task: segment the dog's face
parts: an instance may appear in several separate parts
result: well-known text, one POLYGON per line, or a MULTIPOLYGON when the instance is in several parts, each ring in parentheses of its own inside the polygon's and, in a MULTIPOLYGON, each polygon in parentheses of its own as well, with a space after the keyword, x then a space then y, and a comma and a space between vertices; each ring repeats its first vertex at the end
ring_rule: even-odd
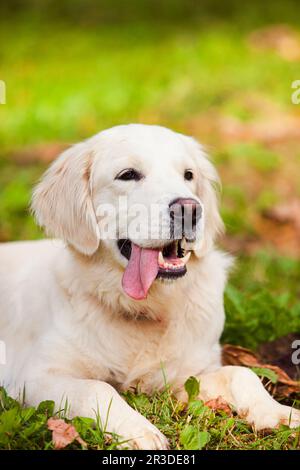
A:
POLYGON ((123 271, 122 286, 126 294, 137 300, 146 298, 152 283, 164 279, 175 281, 187 273, 191 257, 202 257, 210 248, 216 235, 222 228, 214 186, 217 181, 217 174, 200 147, 193 139, 158 126, 128 125, 106 130, 85 142, 77 145, 63 153, 50 168, 35 191, 32 205, 38 221, 50 234, 65 240, 77 250, 91 257, 101 250, 109 253, 123 271))

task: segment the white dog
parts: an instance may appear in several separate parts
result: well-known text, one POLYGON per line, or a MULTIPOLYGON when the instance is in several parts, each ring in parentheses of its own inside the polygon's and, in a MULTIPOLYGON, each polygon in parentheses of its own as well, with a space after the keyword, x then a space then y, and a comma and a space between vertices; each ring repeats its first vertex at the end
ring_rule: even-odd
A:
MULTIPOLYGON (((162 389, 166 378, 181 399, 184 395, 183 384, 190 375, 198 377, 201 383, 201 398, 205 400, 221 396, 235 407, 236 411, 257 429, 272 428, 282 423, 295 427, 300 425, 300 412, 278 403, 266 392, 258 377, 250 369, 234 366, 221 367, 219 339, 224 326, 223 293, 231 258, 214 248, 214 240, 222 228, 215 191, 218 176, 196 140, 161 127, 133 124, 106 130, 64 152, 51 166, 34 192, 32 207, 38 222, 51 236, 62 239, 4 244, 0 245, 0 338, 6 345, 6 364, 0 365, 0 380, 15 398, 25 389, 26 403, 36 405, 45 398, 54 400, 58 408, 68 399, 70 415, 93 416, 98 412, 103 423, 107 421, 107 431, 114 432, 128 440, 128 446, 141 449, 166 449, 169 443, 159 430, 127 404, 117 392, 139 385, 144 392, 162 389), (159 238, 128 236, 128 226, 133 220, 129 210, 138 203, 148 210, 152 204, 162 206, 160 222, 150 221, 151 230, 161 229, 159 238), (114 208, 118 219, 117 238, 102 236, 105 231, 103 221, 111 222, 110 217, 99 216, 97 210, 107 204, 114 208), (187 207, 192 215, 192 227, 177 240, 173 232, 185 219, 187 207), (127 201, 126 211, 119 203, 120 196, 127 201), (172 208, 179 205, 179 212, 172 208)), ((140 219, 140 227, 149 224, 144 213, 140 219)))

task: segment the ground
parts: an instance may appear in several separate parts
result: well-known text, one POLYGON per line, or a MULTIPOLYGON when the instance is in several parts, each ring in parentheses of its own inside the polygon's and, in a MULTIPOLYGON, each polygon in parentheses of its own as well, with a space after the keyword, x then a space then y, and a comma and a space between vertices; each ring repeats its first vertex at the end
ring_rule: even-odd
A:
MULTIPOLYGON (((153 7, 141 11, 134 0, 130 11, 123 12, 119 1, 120 15, 111 11, 106 1, 103 17, 93 13, 90 0, 87 10, 82 10, 81 2, 77 0, 77 14, 67 6, 50 10, 22 10, 12 13, 8 5, 5 21, 0 20, 0 79, 5 81, 7 90, 6 105, 0 105, 0 241, 38 238, 42 236, 28 212, 31 189, 47 165, 61 149, 102 129, 116 124, 130 122, 158 123, 195 136, 205 144, 220 173, 223 185, 220 205, 228 233, 219 243, 237 257, 225 296, 227 320, 222 341, 257 349, 261 344, 292 332, 300 333, 299 277, 300 273, 300 229, 298 204, 300 196, 299 170, 300 106, 292 102, 293 82, 300 79, 300 27, 294 2, 284 2, 284 7, 262 8, 258 2, 243 7, 243 12, 231 0, 228 13, 220 7, 197 9, 194 15, 190 2, 174 1, 170 18, 167 9, 160 13, 153 7)), ((211 410, 193 399, 187 408, 183 408, 166 389, 164 393, 148 397, 139 393, 126 395, 127 400, 162 430, 170 440, 172 448, 234 449, 289 449, 299 447, 299 435, 284 428, 265 435, 256 435, 241 419, 211 410)), ((51 403, 44 403, 36 410, 21 407, 6 397, 2 390, 0 404, 0 448, 52 448, 51 435, 46 426, 47 417, 51 416, 51 403)), ((93 430, 89 419, 78 418, 73 422, 89 448, 114 448, 117 439, 107 440, 99 426, 93 430)), ((300 407, 300 394, 292 397, 296 406, 300 407)), ((80 449, 80 443, 69 445, 80 449)))

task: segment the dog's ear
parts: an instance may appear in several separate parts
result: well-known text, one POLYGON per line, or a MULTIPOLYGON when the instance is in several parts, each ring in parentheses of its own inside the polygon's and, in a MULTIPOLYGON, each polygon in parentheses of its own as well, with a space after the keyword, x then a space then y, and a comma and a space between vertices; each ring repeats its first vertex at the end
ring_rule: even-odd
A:
POLYGON ((63 153, 50 167, 34 190, 31 207, 39 225, 45 228, 47 234, 54 237, 61 238, 73 246, 77 250, 86 255, 91 255, 97 250, 100 240, 100 236, 91 196, 91 184, 90 175, 92 163, 92 154, 85 143, 81 143, 74 146, 63 153))
POLYGON ((220 215, 219 208, 219 197, 221 186, 220 178, 214 166, 211 162, 202 146, 194 139, 190 137, 187 137, 188 145, 196 160, 199 171, 199 175, 197 187, 197 194, 203 204, 204 214, 203 235, 195 252, 197 256, 201 257, 211 249, 217 237, 224 232, 224 224, 220 215))

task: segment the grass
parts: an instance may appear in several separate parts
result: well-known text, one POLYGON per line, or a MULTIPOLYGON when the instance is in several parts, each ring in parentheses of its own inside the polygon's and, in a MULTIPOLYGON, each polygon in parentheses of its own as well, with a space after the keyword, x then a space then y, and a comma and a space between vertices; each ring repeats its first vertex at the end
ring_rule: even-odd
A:
MULTIPOLYGON (((300 430, 294 431, 283 425, 279 429, 265 433, 256 433, 242 420, 235 415, 229 416, 223 411, 216 412, 204 405, 204 403, 191 397, 188 406, 184 406, 174 398, 167 387, 164 392, 156 393, 150 397, 141 393, 127 392, 124 396, 128 403, 150 420, 154 424, 168 437, 172 450, 232 449, 255 450, 289 450, 299 448, 300 436, 300 430)), ((0 388, 0 449, 46 450, 53 449, 52 437, 51 433, 47 428, 47 419, 53 415, 54 402, 49 401, 43 402, 36 408, 31 407, 25 408, 7 396, 4 390, 0 388)), ((76 442, 69 445, 67 449, 114 450, 121 443, 127 445, 118 436, 106 433, 98 420, 94 421, 90 418, 76 417, 71 422, 87 445, 86 447, 76 442)), ((64 409, 55 416, 64 418, 64 409)))
POLYGON ((247 39, 252 28, 218 19, 208 24, 201 22, 177 22, 171 23, 146 21, 147 15, 140 21, 116 23, 66 23, 63 18, 53 22, 42 20, 31 12, 13 20, 2 21, 0 31, 1 53, 1 78, 7 84, 7 104, 0 108, 1 118, 0 138, 4 149, 42 141, 61 140, 69 141, 78 140, 114 124, 138 120, 164 123, 180 129, 186 119, 217 107, 220 113, 233 115, 249 120, 257 112, 244 109, 245 96, 255 90, 267 98, 277 101, 284 108, 291 108, 291 84, 299 75, 300 67, 298 62, 287 62, 271 51, 252 50, 247 39))
POLYGON ((299 276, 300 272, 300 262, 291 258, 275 256, 267 252, 259 252, 251 257, 240 258, 225 292, 226 323, 222 341, 245 346, 254 350, 262 343, 273 340, 290 332, 300 332, 299 276))
MULTIPOLYGON (((286 255, 284 243, 271 249, 264 229, 257 223, 260 212, 290 197, 300 195, 299 176, 299 143, 291 138, 281 142, 264 142, 254 137, 246 139, 226 139, 222 133, 222 119, 231 118, 246 126, 260 119, 271 124, 273 116, 299 116, 299 107, 291 104, 291 83, 300 77, 300 61, 287 61, 273 50, 261 50, 250 45, 249 34, 262 26, 285 22, 300 33, 300 25, 295 1, 269 5, 254 1, 241 9, 234 0, 228 1, 226 9, 216 2, 203 1, 200 8, 196 2, 172 0, 172 9, 168 0, 160 8, 157 1, 132 2, 124 9, 122 1, 116 0, 116 9, 103 0, 101 9, 93 7, 92 0, 83 3, 79 0, 60 2, 50 0, 45 8, 34 3, 34 9, 24 8, 13 14, 9 2, 0 20, 0 79, 6 82, 8 102, 0 107, 0 241, 40 238, 41 234, 27 212, 31 189, 46 167, 42 155, 28 158, 36 145, 78 141, 112 125, 129 122, 158 123, 194 135, 207 144, 220 171, 223 182, 222 213, 231 240, 258 238, 258 248, 250 252, 243 248, 236 249, 237 259, 225 296, 227 320, 222 340, 255 349, 262 343, 292 332, 300 332, 300 310, 299 293, 300 259, 295 252, 286 255)), ((299 437, 285 428, 263 435, 257 435, 240 419, 213 412, 198 401, 191 400, 187 409, 183 408, 167 389, 148 397, 140 393, 126 393, 126 400, 146 416, 166 434, 173 449, 201 448, 206 449, 291 449, 299 447, 299 437)), ((46 426, 47 418, 53 413, 53 404, 47 401, 35 409, 22 406, 6 396, 5 391, 0 392, 0 449, 52 449, 51 435, 46 426)), ((75 418, 74 424, 90 449, 116 448, 117 437, 106 438, 99 424, 94 428, 88 418, 75 418)), ((81 448, 75 442, 69 448, 81 448)))

